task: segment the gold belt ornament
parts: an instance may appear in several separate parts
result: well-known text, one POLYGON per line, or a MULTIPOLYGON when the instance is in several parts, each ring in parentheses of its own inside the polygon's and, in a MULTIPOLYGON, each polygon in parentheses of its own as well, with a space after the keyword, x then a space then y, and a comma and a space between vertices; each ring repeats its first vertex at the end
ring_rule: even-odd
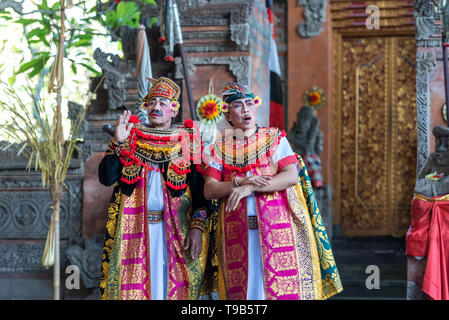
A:
POLYGON ((415 193, 414 196, 414 198, 418 198, 417 199, 430 202, 445 201, 449 200, 449 195, 444 195, 436 197, 428 197, 421 194, 415 193))
POLYGON ((152 212, 148 212, 148 222, 151 223, 155 223, 162 222, 164 219, 164 215, 162 211, 158 212, 150 211, 152 212))
POLYGON ((258 230, 258 225, 257 216, 249 216, 247 217, 248 219, 248 229, 253 230, 258 230))

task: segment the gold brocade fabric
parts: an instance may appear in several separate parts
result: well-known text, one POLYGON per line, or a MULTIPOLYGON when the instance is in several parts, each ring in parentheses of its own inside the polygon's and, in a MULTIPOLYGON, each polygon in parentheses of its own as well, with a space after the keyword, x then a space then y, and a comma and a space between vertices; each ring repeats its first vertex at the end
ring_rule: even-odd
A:
MULTIPOLYGON (((305 165, 300 156, 297 156, 298 182, 295 186, 282 191, 266 193, 254 193, 255 199, 260 239, 265 297, 271 300, 302 300, 327 299, 343 290, 341 281, 324 224, 313 191, 305 165)), ((223 203, 219 210, 217 245, 218 267, 218 286, 221 299, 246 299, 248 278, 248 232, 246 199, 242 199, 236 209, 225 213, 223 203)), ((231 181, 234 177, 246 175, 238 166, 224 164, 219 181, 231 181)), ((271 161, 266 161, 268 167, 250 167, 252 175, 259 175, 263 172, 278 172, 271 161)), ((232 154, 228 155, 219 153, 219 156, 229 160, 235 158, 232 154)), ((244 153, 248 155, 252 145, 244 144, 244 153)), ((274 128, 276 139, 280 133, 274 128)), ((253 147, 258 145, 255 139, 253 147)), ((275 139, 271 145, 276 146, 275 139)), ((268 153, 268 158, 273 153, 268 153)))
MULTIPOLYGON (((142 300, 151 299, 150 264, 159 262, 149 260, 149 247, 148 220, 145 199, 146 189, 142 179, 130 197, 121 193, 118 185, 114 190, 113 197, 108 210, 108 218, 106 228, 102 261, 100 285, 100 298, 104 300, 142 300)), ((190 251, 184 250, 184 243, 190 231, 191 211, 191 193, 189 187, 179 196, 170 195, 163 183, 164 203, 164 220, 167 238, 168 283, 167 299, 198 299, 202 289, 207 254, 209 247, 209 233, 203 233, 203 250, 199 259, 195 261, 190 256, 190 251)))

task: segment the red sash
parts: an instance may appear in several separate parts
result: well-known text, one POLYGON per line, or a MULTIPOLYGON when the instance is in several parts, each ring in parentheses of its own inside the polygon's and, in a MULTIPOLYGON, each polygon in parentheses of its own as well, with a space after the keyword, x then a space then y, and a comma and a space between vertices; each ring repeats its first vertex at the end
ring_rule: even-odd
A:
POLYGON ((416 194, 412 201, 412 222, 406 236, 406 254, 410 256, 418 256, 427 257, 427 263, 423 279, 422 290, 433 299, 438 300, 449 300, 449 233, 449 196, 430 198, 416 194))

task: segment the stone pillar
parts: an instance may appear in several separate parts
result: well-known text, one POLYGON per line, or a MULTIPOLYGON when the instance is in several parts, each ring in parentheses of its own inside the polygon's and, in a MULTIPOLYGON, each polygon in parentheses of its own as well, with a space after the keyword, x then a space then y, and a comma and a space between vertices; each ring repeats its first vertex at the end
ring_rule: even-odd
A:
MULTIPOLYGON (((190 79, 194 103, 209 92, 209 80, 212 80, 213 93, 219 95, 225 83, 235 81, 249 85, 256 95, 260 95, 264 102, 258 113, 258 124, 264 126, 269 124, 269 75, 268 64, 270 45, 271 30, 267 16, 265 1, 259 0, 249 1, 190 1, 181 6, 180 15, 190 79)), ((183 119, 191 118, 186 91, 184 85, 182 102, 183 110, 183 119)), ((175 58, 176 71, 175 79, 183 79, 181 59, 175 58)))
MULTIPOLYGON (((441 56, 441 37, 435 23, 435 18, 439 19, 435 14, 434 6, 432 2, 423 0, 415 0, 415 33, 417 42, 417 52, 416 56, 417 70, 416 80, 417 96, 416 102, 417 104, 418 144, 417 165, 417 172, 419 172, 431 150, 431 138, 432 140, 431 132, 432 122, 438 118, 431 119, 432 109, 437 109, 437 105, 432 105, 432 98, 431 87, 435 80, 432 74, 437 64, 437 56, 441 56)), ((435 117, 435 111, 433 111, 435 117)))
MULTIPOLYGON (((431 132, 433 127, 445 124, 442 114, 442 107, 445 102, 443 65, 442 60, 442 50, 440 24, 435 21, 439 20, 439 15, 431 1, 421 0, 414 0, 415 31, 417 47, 416 62, 417 66, 416 83, 416 96, 418 141, 417 150, 417 176, 424 164, 435 144, 434 138, 431 132)), ((415 257, 407 256, 407 299, 414 300, 418 300, 427 299, 427 296, 420 290, 426 265, 426 259, 421 257, 415 257)))

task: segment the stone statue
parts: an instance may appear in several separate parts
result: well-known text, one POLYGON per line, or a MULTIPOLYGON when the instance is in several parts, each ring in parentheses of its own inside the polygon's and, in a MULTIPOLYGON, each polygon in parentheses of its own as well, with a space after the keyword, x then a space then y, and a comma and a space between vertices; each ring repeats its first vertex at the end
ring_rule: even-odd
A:
POLYGON ((323 137, 322 133, 319 128, 319 119, 315 116, 312 108, 308 106, 303 106, 300 110, 297 115, 297 120, 294 124, 288 135, 288 139, 291 141, 293 150, 302 156, 308 154, 312 154, 321 155, 323 148, 323 137))
POLYGON ((434 153, 430 154, 426 162, 418 175, 415 186, 415 193, 423 194, 428 197, 432 197, 449 194, 449 128, 441 126, 438 126, 433 129, 433 134, 435 138, 435 148, 434 153))
POLYGON ((314 189, 318 189, 323 187, 323 184, 321 170, 321 161, 319 156, 321 155, 323 148, 323 135, 319 128, 319 119, 316 117, 312 108, 308 106, 303 106, 297 114, 297 120, 287 136, 292 145, 293 150, 302 157, 308 169, 308 172, 314 189))
POLYGON ((307 106, 303 106, 297 114, 297 119, 287 137, 291 144, 293 150, 302 157, 306 165, 319 208, 320 208, 324 222, 327 228, 329 239, 332 239, 333 234, 331 209, 332 193, 331 186, 323 184, 322 168, 320 156, 323 149, 323 135, 319 127, 319 119, 315 116, 313 107, 307 106))
POLYGON ((449 224, 446 218, 449 212, 449 127, 437 126, 432 131, 435 138, 435 146, 434 153, 430 154, 417 177, 412 201, 411 224, 406 236, 407 274, 407 300, 425 300, 429 299, 440 300, 449 300, 449 284, 447 263, 449 259, 447 255, 449 244, 445 236, 449 229, 449 224))
POLYGON ((98 235, 86 240, 84 246, 76 245, 68 247, 66 252, 69 263, 78 267, 80 271, 80 276, 86 288, 90 289, 94 289, 92 294, 86 298, 88 300, 95 299, 99 296, 100 274, 100 266, 98 262, 101 259, 103 247, 103 235, 98 235))

